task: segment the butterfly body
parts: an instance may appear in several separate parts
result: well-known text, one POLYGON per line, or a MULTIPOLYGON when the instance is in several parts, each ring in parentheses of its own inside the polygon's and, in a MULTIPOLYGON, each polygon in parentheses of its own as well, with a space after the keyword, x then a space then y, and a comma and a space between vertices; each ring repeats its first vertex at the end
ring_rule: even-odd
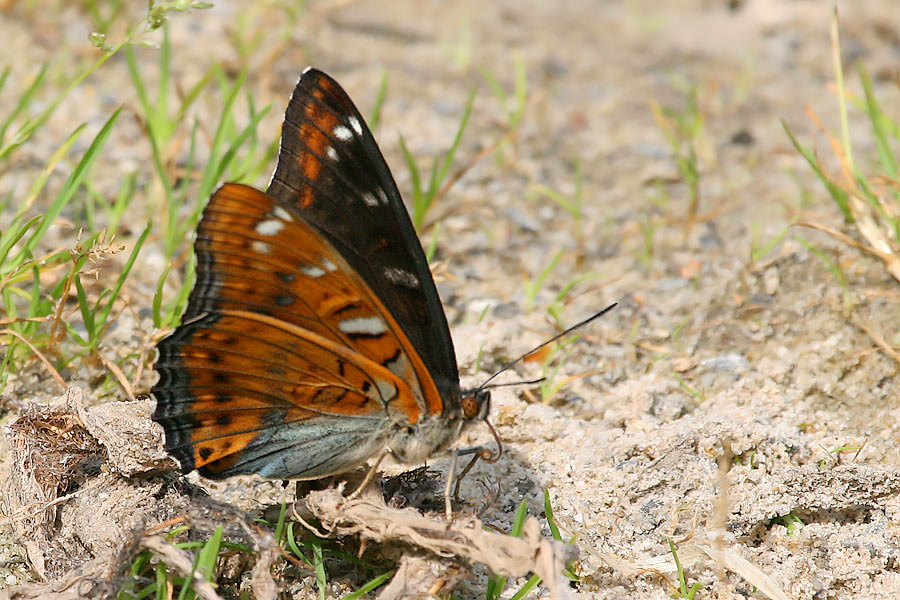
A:
POLYGON ((310 69, 302 75, 287 109, 277 170, 266 193, 241 184, 226 184, 212 196, 199 224, 196 238, 197 276, 181 326, 159 343, 156 370, 161 377, 152 392, 158 403, 153 418, 165 428, 167 448, 186 472, 196 469, 211 479, 254 473, 271 478, 312 479, 347 471, 388 449, 399 461, 417 463, 452 444, 466 424, 486 417, 490 402, 488 391, 462 392, 449 329, 423 252, 392 177, 361 115, 338 84, 322 72, 310 69))

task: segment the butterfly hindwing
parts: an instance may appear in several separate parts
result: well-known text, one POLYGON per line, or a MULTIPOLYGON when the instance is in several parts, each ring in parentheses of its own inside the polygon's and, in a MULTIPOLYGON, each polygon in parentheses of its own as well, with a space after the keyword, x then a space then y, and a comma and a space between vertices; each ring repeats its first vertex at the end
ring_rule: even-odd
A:
POLYGON ((253 472, 271 476, 307 478, 345 470, 368 457, 384 444, 393 424, 414 424, 423 414, 439 409, 424 402, 425 397, 439 400, 436 388, 420 386, 415 372, 424 368, 392 315, 342 257, 289 206, 283 206, 262 192, 243 185, 227 184, 213 195, 196 232, 197 277, 182 327, 160 343, 156 368, 161 377, 153 391, 158 403, 154 418, 166 427, 166 446, 188 471, 195 467, 210 478, 253 472))
POLYGON ((445 403, 457 403, 459 394, 459 376, 449 328, 424 254, 392 176, 372 135, 359 112, 342 88, 325 73, 309 68, 300 78, 287 109, 277 167, 267 193, 282 203, 295 205, 302 216, 328 240, 375 293, 403 328, 428 371, 418 376, 433 379, 445 403))

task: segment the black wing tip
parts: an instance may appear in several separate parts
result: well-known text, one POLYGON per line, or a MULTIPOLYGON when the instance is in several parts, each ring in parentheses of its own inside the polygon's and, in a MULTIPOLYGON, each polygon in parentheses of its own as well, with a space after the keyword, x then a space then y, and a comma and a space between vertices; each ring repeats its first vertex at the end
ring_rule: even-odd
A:
POLYGON ((301 73, 298 83, 309 82, 320 79, 325 79, 336 83, 333 77, 332 77, 323 71, 311 65, 305 68, 301 73))

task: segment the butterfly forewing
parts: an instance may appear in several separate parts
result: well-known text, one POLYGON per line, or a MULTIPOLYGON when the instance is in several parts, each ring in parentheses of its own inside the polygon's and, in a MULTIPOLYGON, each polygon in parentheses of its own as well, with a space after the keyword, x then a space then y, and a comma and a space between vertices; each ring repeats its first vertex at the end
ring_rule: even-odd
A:
POLYGON ((448 325, 423 252, 397 188, 383 157, 361 115, 343 89, 330 77, 314 69, 308 69, 300 79, 287 109, 278 164, 267 194, 283 203, 296 205, 302 216, 328 240, 382 301, 403 329, 423 361, 428 372, 418 373, 419 379, 431 378, 440 390, 443 402, 458 403, 459 377, 448 325))

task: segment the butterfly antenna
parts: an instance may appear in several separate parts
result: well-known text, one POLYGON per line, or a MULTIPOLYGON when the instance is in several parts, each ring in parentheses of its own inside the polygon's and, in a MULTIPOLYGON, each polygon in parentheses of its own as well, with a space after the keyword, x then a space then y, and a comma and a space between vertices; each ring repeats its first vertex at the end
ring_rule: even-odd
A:
POLYGON ((479 389, 494 389, 502 387, 509 387, 527 385, 532 385, 544 382, 546 379, 546 377, 542 377, 536 379, 515 381, 511 382, 506 382, 494 384, 487 385, 487 384, 481 386, 479 389))
MULTIPOLYGON (((509 369, 522 360, 561 338, 599 318, 615 307, 619 303, 615 302, 605 308, 580 322, 572 326, 504 365, 484 382, 480 385, 478 389, 485 389, 488 384, 499 375, 509 369)), ((525 384, 531 382, 521 382, 525 384)), ((496 384, 494 387, 500 387, 496 384)))

